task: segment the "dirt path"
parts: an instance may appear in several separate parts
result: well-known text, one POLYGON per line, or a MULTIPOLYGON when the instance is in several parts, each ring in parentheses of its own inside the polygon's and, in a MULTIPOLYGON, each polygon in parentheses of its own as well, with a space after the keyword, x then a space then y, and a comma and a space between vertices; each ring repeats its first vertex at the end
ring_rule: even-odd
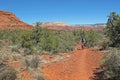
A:
MULTIPOLYGON (((93 76, 93 70, 98 66, 100 59, 102 56, 102 54, 101 53, 97 51, 98 52, 91 50, 93 49, 84 49, 82 50, 76 50, 72 52, 74 53, 72 53, 70 58, 66 59, 63 60, 57 63, 55 63, 52 65, 44 69, 43 68, 44 77, 45 75, 45 80, 90 80, 90 77, 93 76)), ((77 47, 80 47, 80 45, 77 45, 77 47)))

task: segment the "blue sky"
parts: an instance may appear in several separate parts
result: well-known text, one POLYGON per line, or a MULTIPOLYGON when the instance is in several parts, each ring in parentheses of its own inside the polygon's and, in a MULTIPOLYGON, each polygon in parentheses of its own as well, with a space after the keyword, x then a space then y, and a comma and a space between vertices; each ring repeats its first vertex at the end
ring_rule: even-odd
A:
POLYGON ((119 15, 120 11, 120 0, 0 0, 0 10, 4 10, 7 11, 12 12, 19 18, 23 21, 30 24, 40 21, 41 22, 48 22, 59 21, 64 22, 70 24, 84 24, 101 23, 105 23, 107 21, 107 17, 110 13, 110 12, 114 11, 118 13, 119 15))

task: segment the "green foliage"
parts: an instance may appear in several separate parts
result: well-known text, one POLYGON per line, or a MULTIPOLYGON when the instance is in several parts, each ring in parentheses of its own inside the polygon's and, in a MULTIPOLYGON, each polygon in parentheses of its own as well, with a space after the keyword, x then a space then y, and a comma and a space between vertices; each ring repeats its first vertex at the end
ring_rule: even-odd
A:
POLYGON ((59 48, 60 48, 62 52, 68 52, 74 50, 75 46, 75 42, 76 44, 74 36, 72 32, 62 32, 60 35, 61 40, 60 43, 61 41, 59 48))
POLYGON ((93 80, 120 80, 120 55, 119 51, 113 50, 113 53, 108 53, 107 55, 107 52, 102 61, 101 67, 100 65, 100 68, 96 69, 95 74, 95 78, 94 76, 93 80))
POLYGON ((73 34, 75 38, 75 42, 78 42, 76 43, 80 42, 82 35, 81 37, 82 33, 81 35, 82 30, 75 30, 74 29, 73 34))
POLYGON ((21 43, 21 41, 23 33, 25 33, 26 31, 26 33, 30 31, 18 30, 1 30, 0 33, 0 40, 3 40, 9 42, 9 45, 17 45, 15 44, 20 45, 21 43), (11 42, 12 42, 12 43, 11 44, 11 42))
POLYGON ((73 31, 73 34, 75 38, 75 42, 80 42, 82 37, 84 37, 86 39, 87 45, 89 47, 93 47, 97 45, 98 44, 101 37, 100 33, 99 33, 96 31, 91 30, 87 31, 83 31, 85 32, 85 35, 83 36, 82 32, 84 32, 81 30, 77 30, 79 31, 73 31))
POLYGON ((30 53, 34 51, 33 48, 34 50, 33 46, 34 47, 33 41, 31 39, 31 32, 29 32, 25 31, 27 32, 22 32, 21 36, 21 40, 20 44, 21 42, 21 47, 29 49, 28 52, 30 50, 29 54, 30 53))
MULTIPOLYGON (((30 30, 1 30, 0 33, 1 37, 0 38, 0 43, 2 43, 1 46, 3 46, 4 45, 2 41, 7 41, 8 42, 10 43, 7 46, 12 45, 17 45, 18 49, 21 47, 21 48, 25 48, 23 49, 25 53, 29 54, 36 53, 50 53, 52 54, 64 52, 68 52, 74 50, 75 46, 75 45, 78 41, 79 43, 81 39, 81 30, 71 31, 56 31, 45 28, 41 28, 40 25, 42 24, 38 22, 37 24, 36 22, 36 25, 34 29, 30 30)), ((85 31, 85 37, 87 41, 89 47, 94 46, 97 44, 99 37, 98 33, 94 31, 85 31)), ((6 44, 6 42, 5 42, 5 46, 6 44)))
POLYGON ((101 37, 100 34, 95 31, 89 30, 91 31, 86 31, 85 36, 87 42, 87 46, 90 47, 96 46, 98 44, 101 37))
POLYGON ((73 50, 75 45, 74 45, 75 43, 73 34, 71 32, 67 32, 61 31, 60 35, 59 32, 53 31, 46 28, 42 28, 38 26, 36 26, 36 28, 32 30, 31 34, 26 34, 22 36, 23 41, 22 42, 22 47, 28 48, 29 49, 36 53, 54 53, 67 52, 73 50))
POLYGON ((119 47, 120 45, 120 17, 117 13, 113 12, 111 13, 109 14, 111 15, 109 15, 107 24, 106 29, 106 35, 109 37, 111 46, 115 47, 119 47))

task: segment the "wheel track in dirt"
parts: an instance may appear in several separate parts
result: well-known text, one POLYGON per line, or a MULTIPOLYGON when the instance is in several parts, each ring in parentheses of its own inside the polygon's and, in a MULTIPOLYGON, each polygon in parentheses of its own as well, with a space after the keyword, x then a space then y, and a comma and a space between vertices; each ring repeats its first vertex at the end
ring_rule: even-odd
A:
POLYGON ((102 56, 102 54, 101 53, 97 51, 98 52, 93 51, 93 49, 85 49, 81 50, 77 50, 73 51, 73 52, 70 57, 71 58, 65 59, 57 63, 55 63, 46 68, 43 69, 44 77, 45 75, 45 80, 90 80, 90 77, 93 76, 93 70, 97 67, 98 67, 99 62, 102 56))

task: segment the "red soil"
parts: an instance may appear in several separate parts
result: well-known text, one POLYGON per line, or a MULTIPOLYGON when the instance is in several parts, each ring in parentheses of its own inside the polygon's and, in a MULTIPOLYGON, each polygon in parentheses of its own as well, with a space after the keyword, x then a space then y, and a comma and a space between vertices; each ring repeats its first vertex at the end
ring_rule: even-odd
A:
POLYGON ((20 73, 22 77, 22 79, 20 80, 32 80, 31 77, 30 73, 28 72, 30 71, 25 70, 20 73))
POLYGON ((15 68, 19 68, 23 66, 22 62, 18 61, 14 61, 10 63, 9 66, 11 66, 15 68))
MULTIPOLYGON (((90 77, 94 75, 93 74, 94 69, 98 67, 99 66, 99 62, 102 57, 102 53, 98 52, 100 51, 96 51, 93 49, 88 48, 84 49, 81 49, 81 44, 77 44, 77 47, 75 51, 73 51, 70 55, 69 53, 70 57, 66 58, 65 58, 59 62, 55 63, 52 62, 53 59, 57 57, 57 55, 55 56, 50 57, 49 55, 42 55, 45 59, 50 61, 51 62, 49 66, 47 66, 43 69, 43 73, 45 78, 45 80, 90 80, 90 77)), ((18 78, 19 76, 21 80, 32 80, 32 76, 28 70, 20 70, 18 74, 18 78)), ((9 61, 5 63, 17 69, 21 68, 23 66, 22 62, 18 61, 14 61, 12 57, 11 57, 9 61)), ((63 54, 62 55, 62 56, 66 56, 67 54, 65 53, 63 54)))
MULTIPOLYGON (((95 51, 92 49, 85 49, 81 50, 77 50, 73 51, 73 54, 72 52, 71 57, 61 61, 57 63, 55 63, 46 68, 43 69, 44 77, 45 75, 45 80, 90 80, 90 77, 93 76, 93 70, 97 67, 98 67, 99 62, 102 56, 103 55, 99 52, 95 51)), ((76 46, 80 48, 82 46, 78 45, 76 46)))

